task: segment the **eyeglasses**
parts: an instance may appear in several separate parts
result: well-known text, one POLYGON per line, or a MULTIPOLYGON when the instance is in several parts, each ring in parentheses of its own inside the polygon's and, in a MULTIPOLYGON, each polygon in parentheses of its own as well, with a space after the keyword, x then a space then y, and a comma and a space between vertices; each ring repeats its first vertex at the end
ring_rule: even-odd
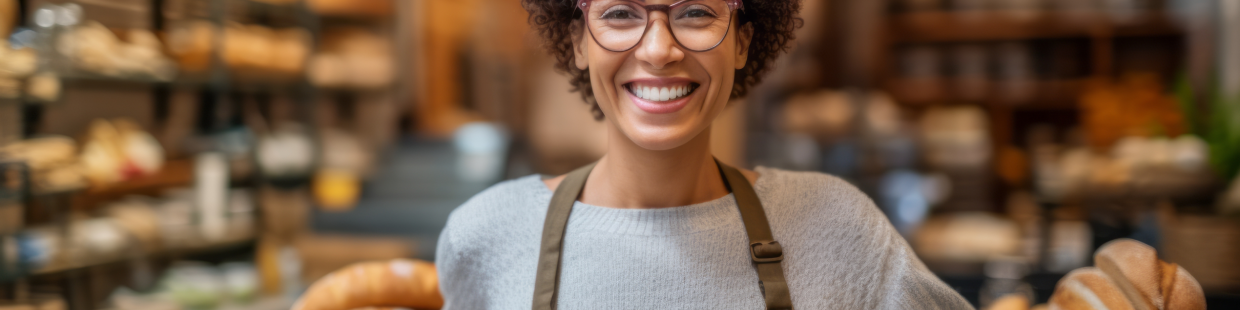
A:
POLYGON ((643 0, 578 0, 577 6, 585 15, 587 29, 598 44, 605 49, 614 52, 624 52, 630 50, 639 44, 652 23, 651 13, 660 11, 666 13, 673 38, 683 47, 693 52, 702 52, 714 49, 722 42, 729 32, 732 19, 736 11, 742 9, 741 0, 682 0, 669 5, 645 5, 643 0))

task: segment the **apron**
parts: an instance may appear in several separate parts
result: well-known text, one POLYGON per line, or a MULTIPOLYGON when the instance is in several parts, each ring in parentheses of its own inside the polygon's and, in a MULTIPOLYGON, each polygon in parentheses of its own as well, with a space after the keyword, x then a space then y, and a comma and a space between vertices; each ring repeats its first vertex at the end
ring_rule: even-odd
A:
MULTIPOLYGON (((716 161, 726 185, 733 193, 750 243, 748 249, 758 274, 758 284, 763 294, 767 310, 782 309, 792 309, 790 293, 781 266, 783 258, 781 245, 773 239, 769 224, 760 201, 752 187, 739 170, 716 161)), ((562 246, 564 234, 572 207, 582 191, 589 174, 597 163, 593 163, 569 173, 555 191, 549 205, 542 235, 532 309, 537 310, 550 310, 555 308, 562 246)))

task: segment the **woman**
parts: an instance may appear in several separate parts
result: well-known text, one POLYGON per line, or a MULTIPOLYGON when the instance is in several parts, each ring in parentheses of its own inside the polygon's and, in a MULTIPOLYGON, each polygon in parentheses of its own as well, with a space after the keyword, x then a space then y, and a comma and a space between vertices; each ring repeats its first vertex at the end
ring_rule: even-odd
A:
POLYGON ((967 302, 927 270, 868 197, 841 179, 819 173, 794 172, 762 167, 741 172, 717 163, 710 152, 711 125, 730 100, 745 95, 778 56, 789 48, 798 24, 799 0, 523 0, 531 21, 583 97, 607 126, 609 150, 596 164, 568 175, 544 179, 531 176, 501 183, 477 195, 453 212, 438 244, 437 263, 447 309, 629 309, 735 309, 786 308, 788 300, 798 309, 968 309, 967 302))

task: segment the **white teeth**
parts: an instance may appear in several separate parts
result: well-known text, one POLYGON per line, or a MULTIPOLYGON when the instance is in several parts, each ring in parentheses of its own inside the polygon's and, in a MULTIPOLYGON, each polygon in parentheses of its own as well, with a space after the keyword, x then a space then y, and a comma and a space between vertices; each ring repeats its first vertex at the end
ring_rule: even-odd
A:
POLYGON ((689 95, 692 90, 691 86, 656 87, 642 86, 638 86, 634 85, 629 88, 632 93, 642 99, 652 101, 667 101, 680 98, 689 95))

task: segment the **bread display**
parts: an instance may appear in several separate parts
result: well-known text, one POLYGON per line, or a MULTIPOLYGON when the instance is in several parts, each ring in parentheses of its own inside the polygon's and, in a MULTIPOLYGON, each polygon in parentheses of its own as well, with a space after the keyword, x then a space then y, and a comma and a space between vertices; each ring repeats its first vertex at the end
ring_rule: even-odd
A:
POLYGON ((213 41, 215 37, 215 28, 211 22, 204 20, 195 20, 176 23, 170 26, 166 33, 167 43, 170 54, 174 56, 182 72, 203 73, 207 71, 211 63, 213 41))
POLYGON ((11 49, 7 44, 0 44, 0 98, 17 98, 21 96, 22 92, 22 80, 35 72, 38 67, 38 56, 34 50, 30 48, 11 49))
POLYGON ((26 82, 26 93, 29 98, 39 102, 53 102, 59 99, 62 88, 62 84, 58 76, 51 72, 40 72, 28 78, 26 82))
POLYGON ((7 46, 0 46, 0 77, 15 78, 24 78, 34 73, 38 67, 38 55, 33 49, 29 48, 11 49, 7 46))
POLYGON ((386 261, 372 262, 355 264, 327 275, 311 286, 292 308, 294 310, 347 310, 370 307, 399 307, 417 309, 440 309, 443 305, 443 299, 439 292, 438 279, 434 265, 428 262, 403 259, 386 261))
POLYGON ((256 25, 245 25, 237 23, 229 23, 224 27, 221 57, 226 65, 245 74, 257 74, 294 75, 302 73, 310 53, 311 36, 306 30, 299 28, 274 29, 256 25))
POLYGON ((318 86, 344 88, 377 88, 389 86, 395 77, 395 68, 390 39, 362 29, 352 28, 345 28, 326 34, 317 54, 311 59, 308 74, 310 81, 318 86))
POLYGON ((76 143, 73 139, 62 136, 48 136, 27 140, 1 147, 0 148, 0 157, 9 157, 25 162, 31 168, 31 176, 34 190, 40 192, 50 192, 75 189, 85 187, 85 181, 77 155, 78 150, 76 143))
POLYGON ((130 29, 122 31, 128 40, 122 40, 110 29, 95 21, 88 21, 69 29, 57 38, 57 50, 73 63, 74 68, 94 74, 123 78, 146 78, 167 81, 175 77, 176 72, 175 64, 163 54, 163 45, 153 33, 140 29, 130 29))
POLYGON ((1178 136, 1186 132, 1185 121, 1178 111, 1178 105, 1175 99, 1166 93, 1157 77, 1149 74, 1135 74, 1125 76, 1117 83, 1108 83, 1093 85, 1079 98, 1082 109, 1082 122, 1090 145, 1098 149, 1105 149, 1125 137, 1178 136), (1114 117, 1114 115, 1125 115, 1125 117, 1114 117))
POLYGON ((97 120, 92 123, 82 150, 81 161, 88 177, 94 184, 103 185, 155 173, 161 168, 164 162, 164 154, 162 148, 154 137, 140 129, 138 125, 126 120, 109 121, 105 120, 97 120))
POLYGON ((1152 247, 1130 239, 1119 239, 1103 245, 1095 255, 1096 268, 1088 267, 1075 270, 1060 280, 1050 300, 1050 309, 1076 310, 1081 309, 1186 310, 1206 309, 1204 294, 1201 287, 1189 273, 1177 265, 1159 260, 1155 251, 1152 247))

